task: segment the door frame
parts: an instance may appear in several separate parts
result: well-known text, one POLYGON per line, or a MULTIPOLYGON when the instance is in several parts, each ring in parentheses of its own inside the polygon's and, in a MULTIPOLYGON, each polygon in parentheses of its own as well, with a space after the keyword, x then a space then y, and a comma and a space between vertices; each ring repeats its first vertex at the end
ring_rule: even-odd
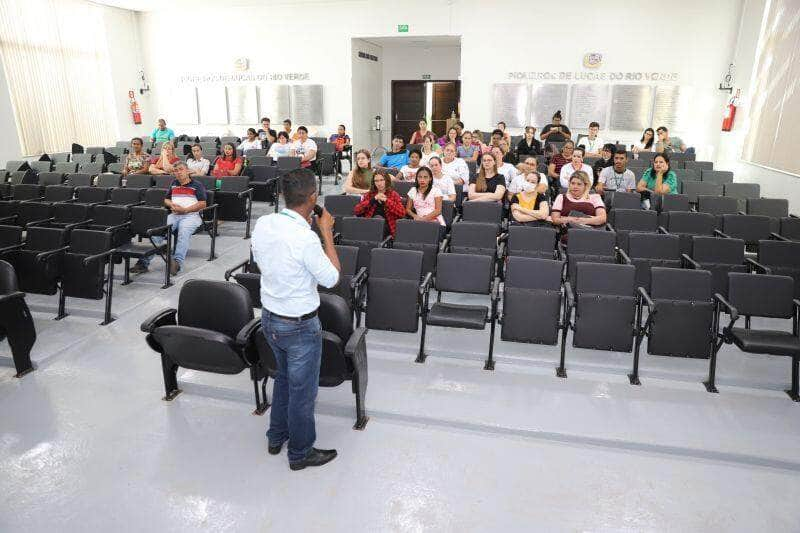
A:
MULTIPOLYGON (((394 105, 394 99, 395 83, 401 83, 416 82, 424 84, 428 83, 445 82, 454 82, 457 88, 458 102, 458 119, 460 120, 461 87, 461 80, 457 79, 432 79, 428 80, 414 79, 392 79, 390 83, 390 91, 389 95, 390 109, 390 140, 394 135, 395 112, 394 105)), ((429 124, 431 132, 433 131, 432 124, 429 124)))

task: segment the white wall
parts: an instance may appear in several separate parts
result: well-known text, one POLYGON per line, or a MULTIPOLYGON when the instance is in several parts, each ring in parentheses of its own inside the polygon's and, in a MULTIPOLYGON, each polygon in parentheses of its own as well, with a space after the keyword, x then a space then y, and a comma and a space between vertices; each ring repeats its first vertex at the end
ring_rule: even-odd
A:
POLYGON ((0 169, 4 169, 7 161, 21 159, 21 148, 7 82, 4 69, 0 64, 0 129, 2 141, 0 141, 0 169))
POLYGON ((352 110, 351 139, 356 149, 373 147, 380 142, 380 134, 374 130, 374 117, 382 114, 382 94, 375 88, 381 86, 383 69, 383 49, 379 46, 360 39, 352 39, 352 110), (377 57, 378 61, 357 57, 360 51, 377 57))

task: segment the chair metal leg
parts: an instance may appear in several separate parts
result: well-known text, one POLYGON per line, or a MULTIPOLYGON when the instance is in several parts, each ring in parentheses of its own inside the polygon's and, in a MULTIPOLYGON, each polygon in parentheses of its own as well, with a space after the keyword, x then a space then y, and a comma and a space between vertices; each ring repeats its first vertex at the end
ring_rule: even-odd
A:
POLYGON ((366 385, 362 388, 358 373, 353 376, 353 386, 356 398, 356 421, 353 427, 354 430, 364 430, 369 418, 366 414, 365 405, 365 393, 366 385))
POLYGON ((426 322, 426 313, 423 313, 422 320, 422 326, 421 330, 419 350, 417 358, 415 360, 416 363, 424 363, 427 356, 425 353, 426 322))
POLYGON ((100 325, 104 326, 116 320, 111 316, 113 289, 114 265, 110 259, 108 263, 109 267, 106 292, 104 320, 100 325))
POLYGON ((18 350, 14 350, 12 347, 12 357, 15 367, 16 373, 13 377, 20 378, 34 371, 34 369, 30 357, 30 348, 26 351, 18 350))
POLYGON ((716 361, 718 347, 716 347, 712 352, 710 360, 708 380, 704 381, 703 383, 708 393, 718 393, 718 390, 715 385, 716 361))
POLYGON ((253 383, 256 407, 252 414, 260 416, 266 412, 270 406, 266 392, 266 383, 269 377, 265 377, 262 383, 261 392, 261 396, 259 390, 259 382, 255 366, 251 367, 251 379, 253 383))
POLYGON ((745 318, 745 329, 749 330, 751 327, 751 317, 748 315, 746 315, 745 318))
POLYGON ((251 224, 252 206, 252 192, 247 198, 247 207, 246 211, 247 215, 246 224, 246 229, 244 239, 249 239, 251 234, 250 229, 251 224))
POLYGON ((129 256, 124 258, 124 263, 125 267, 123 281, 122 285, 127 285, 131 283, 130 276, 130 260, 129 256))
POLYGON ((211 241, 210 248, 210 253, 208 261, 213 261, 216 257, 215 252, 215 248, 217 232, 217 221, 216 210, 214 210, 214 214, 212 220, 212 224, 210 234, 211 241))
POLYGON ((799 385, 800 369, 800 357, 792 357, 792 382, 791 389, 787 390, 786 392, 792 400, 796 402, 800 402, 800 395, 798 389, 799 385))
POLYGON ((58 313, 54 320, 60 320, 68 316, 65 309, 65 305, 66 297, 63 290, 63 286, 59 285, 59 294, 58 313))
POLYGON ((485 361, 484 370, 494 371, 495 367, 495 362, 493 359, 493 355, 494 343, 496 324, 496 319, 493 315, 490 325, 490 340, 488 356, 487 360, 485 361))
POLYGON ((166 395, 161 399, 165 401, 171 401, 183 391, 178 388, 177 377, 177 371, 178 367, 167 355, 162 353, 161 358, 163 375, 166 395))
POLYGON ((168 233, 168 237, 166 240, 165 238, 166 246, 165 267, 165 284, 160 288, 166 289, 172 286, 170 279, 170 265, 172 257, 171 239, 168 233))
POLYGON ((632 373, 628 374, 630 385, 641 385, 639 377, 639 367, 640 349, 642 341, 644 337, 644 332, 641 327, 643 306, 640 300, 637 304, 635 334, 636 336, 635 341, 635 345, 633 365, 632 373))

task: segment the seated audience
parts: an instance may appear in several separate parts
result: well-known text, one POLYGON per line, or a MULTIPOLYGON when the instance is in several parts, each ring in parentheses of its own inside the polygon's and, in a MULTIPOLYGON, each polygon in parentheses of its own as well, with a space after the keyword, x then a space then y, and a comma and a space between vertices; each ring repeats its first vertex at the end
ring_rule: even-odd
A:
POLYGON ((579 136, 577 144, 579 145, 583 145, 586 157, 599 157, 601 149, 605 143, 598 135, 599 129, 599 123, 594 121, 589 124, 588 131, 588 136, 579 136))
POLYGON ((504 154, 499 146, 491 149, 491 152, 499 163, 497 170, 505 180, 504 184, 506 187, 512 182, 516 175, 516 170, 515 166, 508 163, 503 160, 504 154))
POLYGON ((503 175, 498 172, 500 157, 498 154, 499 148, 489 153, 484 154, 481 159, 481 165, 478 174, 475 178, 471 178, 468 190, 468 197, 469 201, 502 201, 506 192, 506 181, 503 175))
POLYGON ((128 153, 125 158, 125 164, 122 171, 122 175, 126 176, 129 174, 147 174, 149 165, 150 155, 143 150, 143 142, 141 138, 136 137, 131 140, 131 152, 128 153))
POLYGON ((531 174, 535 174, 536 178, 535 182, 537 191, 542 194, 546 193, 548 189, 548 183, 545 176, 538 172, 537 167, 537 161, 535 157, 528 157, 525 162, 517 165, 516 168, 517 173, 512 181, 508 186, 508 198, 511 199, 513 195, 522 191, 524 183, 532 181, 531 174))
POLYGON ((401 168, 397 176, 392 176, 392 179, 403 181, 414 181, 417 170, 421 167, 420 163, 422 156, 421 151, 415 148, 410 151, 408 163, 401 168))
POLYGON ((262 141, 258 138, 258 134, 254 128, 249 128, 247 131, 246 138, 242 140, 238 147, 244 154, 247 150, 256 149, 262 149, 262 141))
POLYGON ((308 137, 308 129, 304 126, 299 126, 296 131, 297 139, 292 142, 291 149, 291 155, 297 157, 301 157, 301 161, 300 164, 301 168, 307 168, 313 165, 313 162, 316 160, 317 148, 316 142, 308 137))
POLYGON ((443 148, 443 157, 441 161, 441 167, 444 175, 452 179, 454 184, 460 184, 467 188, 469 181, 469 168, 464 160, 456 157, 457 149, 456 144, 450 143, 443 148))
POLYGON ((150 159, 148 170, 149 174, 157 175, 172 174, 174 169, 174 165, 181 160, 174 154, 174 146, 169 142, 165 142, 162 146, 160 155, 154 156, 150 159))
POLYGON ((457 146, 461 144, 461 140, 458 136, 458 130, 454 127, 448 128, 448 130, 446 135, 438 139, 439 146, 443 148, 447 144, 452 143, 457 146))
POLYGON ((511 197, 510 204, 510 213, 514 223, 523 224, 541 223, 548 220, 549 214, 549 208, 546 195, 538 191, 540 175, 535 170, 526 174, 519 174, 523 179, 519 191, 511 197))
POLYGON ((511 152, 509 141, 504 138, 499 140, 498 145, 503 154, 503 161, 513 166, 517 164, 517 159, 512 150, 511 152))
MULTIPOLYGON (((176 177, 171 184, 163 204, 171 211, 167 218, 167 223, 172 225, 172 230, 177 237, 173 254, 169 267, 171 275, 176 275, 182 268, 189 248, 190 240, 195 231, 202 223, 199 211, 206 207, 206 190, 201 182, 193 180, 185 163, 179 161, 173 166, 176 177)), ((130 270, 131 273, 140 274, 149 271, 150 256, 139 260, 130 270)), ((163 241, 163 237, 153 236, 153 241, 157 246, 163 241)))
POLYGON ((462 144, 457 147, 457 156, 465 160, 477 161, 480 149, 480 144, 475 144, 472 132, 468 131, 464 131, 462 138, 462 144))
POLYGON ((157 126, 151 134, 151 138, 153 142, 160 142, 165 143, 171 141, 175 136, 174 131, 166 127, 166 122, 163 118, 159 118, 157 122, 157 126))
POLYGON ((509 133, 507 131, 507 127, 505 122, 501 121, 497 123, 497 129, 501 131, 502 133, 502 138, 506 140, 510 145, 511 142, 511 137, 509 133))
POLYGON ((569 186, 570 178, 576 171, 584 171, 588 176, 593 176, 593 169, 583 162, 583 150, 580 148, 574 148, 572 155, 572 161, 562 167, 559 178, 559 184, 562 189, 567 189, 569 186))
POLYGON ((210 165, 210 161, 203 157, 203 152, 200 144, 194 144, 191 150, 191 154, 187 159, 186 163, 191 176, 204 176, 208 175, 210 165))
POLYGON ((346 133, 346 129, 344 125, 340 124, 337 129, 337 133, 330 136, 329 142, 334 145, 334 161, 337 173, 341 174, 342 170, 342 160, 345 151, 349 151, 351 147, 351 142, 350 138, 346 133))
POLYGON ((517 145, 517 155, 521 157, 529 155, 541 155, 541 144, 539 140, 535 139, 535 134, 536 128, 531 126, 525 126, 524 135, 517 145))
POLYGON ((445 221, 442 215, 442 194, 440 190, 433 185, 433 176, 431 170, 427 167, 420 168, 415 177, 415 186, 410 189, 408 193, 408 199, 406 209, 406 214, 414 220, 423 221, 437 221, 441 226, 445 226, 445 221))
POLYGON ((427 136, 423 138, 421 153, 422 155, 420 162, 422 166, 426 166, 430 158, 436 155, 440 155, 441 147, 435 142, 431 136, 427 136))
POLYGON ((285 131, 286 132, 288 136, 290 141, 292 141, 296 140, 296 132, 294 135, 292 132, 292 124, 291 120, 287 118, 283 122, 283 131, 285 131))
POLYGON ((573 141, 566 141, 562 147, 560 152, 551 157, 548 167, 548 175, 549 181, 553 184, 554 188, 560 177, 561 168, 572 160, 572 155, 575 148, 573 141))
POLYGON ((558 195, 552 206, 551 213, 552 224, 565 227, 569 224, 580 224, 597 227, 606 224, 606 211, 602 198, 597 194, 590 194, 591 179, 589 174, 583 171, 576 171, 569 179, 567 191, 558 195))
POLYGON ((658 137, 658 141, 656 145, 656 152, 661 153, 667 152, 665 153, 677 152, 681 153, 686 151, 686 144, 678 137, 670 137, 668 129, 663 126, 656 129, 658 137))
POLYGON ((282 131, 277 134, 277 141, 271 144, 267 155, 276 161, 280 157, 287 157, 291 155, 292 146, 288 139, 290 139, 289 135, 286 131, 282 131))
POLYGON ((641 138, 639 142, 633 145, 632 150, 635 154, 641 151, 655 151, 655 133, 653 128, 646 128, 643 133, 641 138))
POLYGON ((222 155, 218 156, 215 161, 212 175, 218 178, 222 178, 228 176, 236 176, 240 175, 243 165, 242 158, 238 156, 235 148, 232 143, 224 143, 222 150, 222 155))
POLYGON ((406 210, 401 197, 392 187, 392 182, 385 174, 378 172, 373 175, 372 183, 368 191, 354 209, 355 216, 368 218, 381 217, 385 219, 388 232, 394 237, 396 229, 396 221, 406 216, 406 210))
POLYGON ((355 153, 355 168, 350 171, 343 185, 343 191, 348 194, 355 194, 362 195, 368 193, 371 186, 373 174, 371 166, 371 154, 369 150, 361 149, 355 153))
POLYGON ((565 142, 571 138, 571 132, 567 126, 561 123, 562 119, 562 114, 559 109, 552 117, 552 122, 543 128, 540 136, 542 141, 557 142, 565 142))
POLYGON ((627 153, 624 149, 620 149, 613 155, 613 165, 605 168, 601 171, 596 186, 597 193, 603 195, 607 190, 631 192, 636 188, 636 179, 634 173, 627 169, 627 153))
POLYGON ((434 156, 429 161, 429 165, 433 178, 433 185, 440 190, 445 200, 455 201, 456 197, 456 192, 455 185, 451 177, 443 173, 443 162, 438 156, 434 156))
POLYGON ((490 139, 489 146, 490 148, 499 147, 500 140, 504 139, 504 132, 499 129, 494 129, 491 134, 490 139))
POLYGON ((391 151, 385 153, 381 158, 379 163, 381 167, 400 169, 408 163, 409 154, 405 147, 405 142, 401 135, 395 135, 392 141, 391 151))
POLYGON ((409 140, 409 144, 422 144, 424 139, 427 137, 430 137, 432 141, 435 141, 435 134, 428 129, 427 121, 424 119, 420 119, 419 124, 419 129, 414 132, 409 140))
POLYGON ((275 142, 277 137, 276 131, 270 128, 271 121, 269 117, 265 117, 261 119, 261 123, 262 127, 258 131, 258 136, 262 143, 262 148, 266 149, 270 144, 275 142))
POLYGON ((613 165, 613 155, 616 150, 616 144, 606 143, 600 151, 600 158, 592 165, 594 185, 596 186, 600 173, 603 169, 613 165))
POLYGON ((677 192, 677 178, 675 172, 671 170, 668 154, 658 154, 653 159, 652 166, 646 169, 637 185, 636 190, 641 193, 669 194, 673 194, 677 192))

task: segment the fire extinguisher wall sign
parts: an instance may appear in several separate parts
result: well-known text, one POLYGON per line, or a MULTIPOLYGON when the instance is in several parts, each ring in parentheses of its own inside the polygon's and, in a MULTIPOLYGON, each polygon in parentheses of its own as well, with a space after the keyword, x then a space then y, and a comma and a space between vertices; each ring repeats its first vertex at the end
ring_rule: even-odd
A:
POLYGON ((139 105, 136 101, 135 96, 135 92, 131 89, 128 94, 130 103, 130 107, 132 115, 133 123, 138 125, 142 123, 141 111, 140 110, 139 105))
POLYGON ((725 112, 722 124, 722 131, 726 132, 730 132, 733 126, 737 108, 739 102, 740 90, 741 89, 737 89, 736 95, 730 99, 725 109, 725 112))

